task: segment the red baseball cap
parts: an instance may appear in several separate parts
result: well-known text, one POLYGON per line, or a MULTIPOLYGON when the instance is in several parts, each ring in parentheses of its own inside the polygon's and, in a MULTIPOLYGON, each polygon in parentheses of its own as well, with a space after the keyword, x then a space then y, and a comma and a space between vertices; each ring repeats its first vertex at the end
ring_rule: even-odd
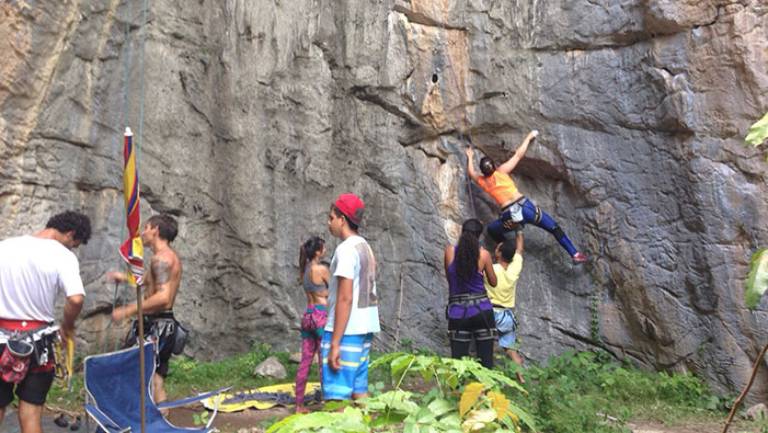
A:
POLYGON ((360 225, 365 207, 364 202, 359 197, 352 193, 343 193, 338 197, 334 203, 334 206, 352 222, 356 225, 360 225))

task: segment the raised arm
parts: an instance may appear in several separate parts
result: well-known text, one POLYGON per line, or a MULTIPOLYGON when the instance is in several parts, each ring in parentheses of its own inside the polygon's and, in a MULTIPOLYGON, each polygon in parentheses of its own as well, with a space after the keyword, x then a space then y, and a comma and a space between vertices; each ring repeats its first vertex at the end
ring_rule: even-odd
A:
POLYGON ((493 262, 491 256, 489 252, 482 247, 480 251, 480 256, 484 273, 488 283, 492 287, 496 287, 497 282, 497 278, 495 272, 493 268, 493 262))
POLYGON ((512 157, 497 168, 497 170, 507 174, 511 174, 511 173, 519 162, 524 156, 531 141, 533 141, 538 135, 538 131, 533 129, 526 137, 520 145, 516 150, 512 157))
POLYGON ((523 234, 522 230, 518 230, 516 234, 516 250, 515 254, 518 255, 522 255, 524 251, 524 241, 523 234))
POLYGON ((450 245, 445 248, 444 255, 444 267, 446 278, 448 278, 448 269, 453 260, 454 253, 454 249, 452 245, 450 245))
POLYGON ((467 157, 467 171, 470 178, 476 183, 478 179, 478 175, 475 170, 474 163, 474 150, 469 145, 465 150, 467 157))

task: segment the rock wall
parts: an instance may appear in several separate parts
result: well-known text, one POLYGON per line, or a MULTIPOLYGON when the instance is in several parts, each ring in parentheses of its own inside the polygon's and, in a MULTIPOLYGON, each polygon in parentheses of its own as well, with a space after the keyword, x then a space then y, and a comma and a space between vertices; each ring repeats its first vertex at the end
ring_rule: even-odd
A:
MULTIPOLYGON (((387 349, 408 338, 416 346, 446 351, 442 247, 457 236, 461 221, 474 213, 489 222, 497 210, 477 187, 467 188, 460 132, 470 134, 481 149, 498 160, 507 157, 531 128, 542 132, 515 173, 520 188, 550 214, 591 257, 589 265, 575 268, 547 232, 526 228, 526 266, 519 286, 518 307, 523 354, 538 361, 566 350, 602 346, 615 355, 652 368, 697 372, 720 390, 734 390, 746 381, 752 359, 768 339, 766 309, 751 313, 742 306, 742 286, 751 252, 767 244, 765 152, 741 144, 747 127, 768 109, 768 6, 761 0, 624 0, 609 2, 465 1, 224 0, 145 2, 13 0, 0 3, 0 236, 5 237, 39 228, 51 213, 67 208, 83 209, 94 219, 95 237, 78 252, 89 295, 80 330, 87 350, 112 349, 122 332, 104 313, 114 304, 130 301, 133 291, 104 284, 103 273, 120 265, 115 249, 125 235, 121 191, 121 132, 127 124, 138 134, 143 215, 167 211, 177 216, 182 227, 176 245, 184 260, 185 276, 175 311, 194 331, 188 353, 208 358, 243 350, 260 341, 295 350, 303 296, 296 282, 297 245, 310 234, 324 235, 328 205, 339 192, 361 193, 368 207, 362 232, 370 240, 380 264, 379 284, 384 331, 375 344, 387 349)), ((757 384, 757 396, 768 393, 765 367, 757 384)))

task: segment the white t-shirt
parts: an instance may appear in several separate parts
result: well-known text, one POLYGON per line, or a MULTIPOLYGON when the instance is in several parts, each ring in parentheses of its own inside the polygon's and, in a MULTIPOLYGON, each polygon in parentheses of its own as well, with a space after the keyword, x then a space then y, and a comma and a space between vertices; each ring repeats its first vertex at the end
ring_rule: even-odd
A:
POLYGON ((33 320, 51 322, 55 321, 54 304, 59 289, 63 289, 67 296, 86 295, 80 275, 78 258, 73 253, 58 241, 50 239, 43 239, 27 235, 0 241, 0 319, 33 320))
POLYGON ((338 276, 353 280, 353 298, 350 316, 344 335, 356 335, 380 332, 380 327, 378 309, 378 301, 375 278, 376 274, 376 262, 372 251, 365 239, 357 235, 349 237, 336 247, 331 264, 331 278, 329 290, 329 313, 325 330, 333 332, 338 285, 338 276))

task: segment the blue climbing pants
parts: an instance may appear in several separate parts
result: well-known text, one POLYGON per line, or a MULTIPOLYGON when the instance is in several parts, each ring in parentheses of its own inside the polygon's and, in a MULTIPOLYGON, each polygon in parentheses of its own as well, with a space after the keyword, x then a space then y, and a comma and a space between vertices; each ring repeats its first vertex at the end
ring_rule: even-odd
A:
POLYGON ((533 224, 547 231, 553 235, 571 257, 578 252, 568 237, 550 215, 543 211, 530 200, 524 197, 513 204, 504 209, 496 220, 487 225, 487 229, 488 233, 494 241, 501 242, 514 239, 515 225, 533 224), (504 227, 507 222, 509 227, 504 227))

